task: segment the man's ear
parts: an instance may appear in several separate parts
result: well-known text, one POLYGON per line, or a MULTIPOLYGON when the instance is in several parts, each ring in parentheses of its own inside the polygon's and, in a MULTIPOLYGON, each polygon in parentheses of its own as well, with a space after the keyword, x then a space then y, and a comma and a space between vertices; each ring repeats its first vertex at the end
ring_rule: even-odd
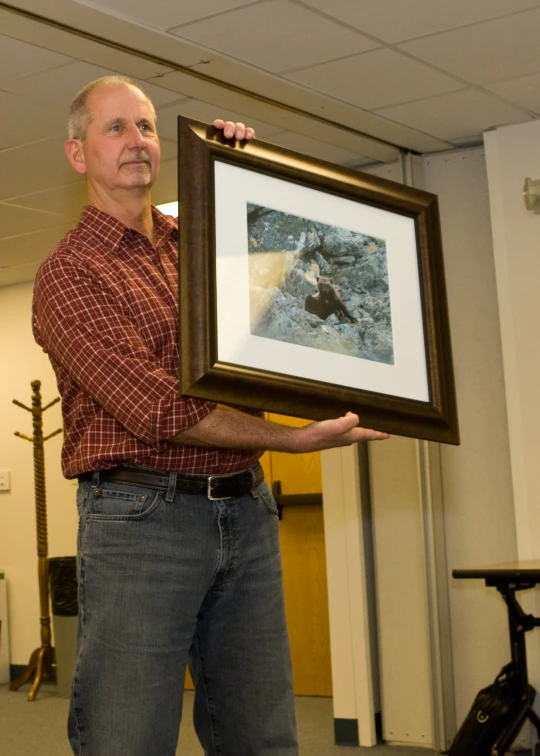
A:
POLYGON ((67 140, 64 146, 67 157, 72 167, 78 174, 86 174, 86 165, 82 142, 80 139, 73 138, 67 140))

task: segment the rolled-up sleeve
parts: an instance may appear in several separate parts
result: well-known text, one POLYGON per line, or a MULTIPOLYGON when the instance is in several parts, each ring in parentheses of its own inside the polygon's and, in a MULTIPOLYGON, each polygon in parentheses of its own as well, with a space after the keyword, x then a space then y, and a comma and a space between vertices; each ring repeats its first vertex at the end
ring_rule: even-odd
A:
POLYGON ((215 408, 216 403, 180 396, 177 375, 166 370, 161 361, 146 344, 134 319, 114 291, 91 273, 78 260, 54 256, 45 261, 38 273, 34 290, 33 325, 35 339, 66 372, 71 380, 101 408, 143 443, 160 448, 181 431, 197 424, 215 408))

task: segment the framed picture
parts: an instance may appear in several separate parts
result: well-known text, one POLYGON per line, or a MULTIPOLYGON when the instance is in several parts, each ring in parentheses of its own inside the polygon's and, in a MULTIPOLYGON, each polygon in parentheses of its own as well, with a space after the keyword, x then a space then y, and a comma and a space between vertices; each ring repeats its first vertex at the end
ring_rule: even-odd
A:
POLYGON ((352 410, 360 416, 361 425, 401 435, 457 444, 459 437, 437 196, 254 140, 242 143, 225 139, 220 130, 179 117, 180 391, 186 395, 316 420, 334 418, 352 410))

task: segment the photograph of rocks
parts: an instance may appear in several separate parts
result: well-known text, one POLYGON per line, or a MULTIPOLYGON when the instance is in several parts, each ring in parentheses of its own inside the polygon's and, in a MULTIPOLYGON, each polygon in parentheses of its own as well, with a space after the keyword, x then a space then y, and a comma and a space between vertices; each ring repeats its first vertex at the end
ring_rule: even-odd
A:
POLYGON ((248 248, 251 334, 258 336, 387 364, 394 364, 394 350, 386 242, 382 239, 247 202, 248 248))

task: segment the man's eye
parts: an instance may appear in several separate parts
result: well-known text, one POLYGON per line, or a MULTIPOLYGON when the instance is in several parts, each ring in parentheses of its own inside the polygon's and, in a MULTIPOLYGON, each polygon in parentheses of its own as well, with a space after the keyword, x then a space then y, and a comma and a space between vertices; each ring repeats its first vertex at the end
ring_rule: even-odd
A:
POLYGON ((120 125, 118 124, 114 124, 111 128, 111 130, 115 131, 119 131, 120 129, 120 125))

